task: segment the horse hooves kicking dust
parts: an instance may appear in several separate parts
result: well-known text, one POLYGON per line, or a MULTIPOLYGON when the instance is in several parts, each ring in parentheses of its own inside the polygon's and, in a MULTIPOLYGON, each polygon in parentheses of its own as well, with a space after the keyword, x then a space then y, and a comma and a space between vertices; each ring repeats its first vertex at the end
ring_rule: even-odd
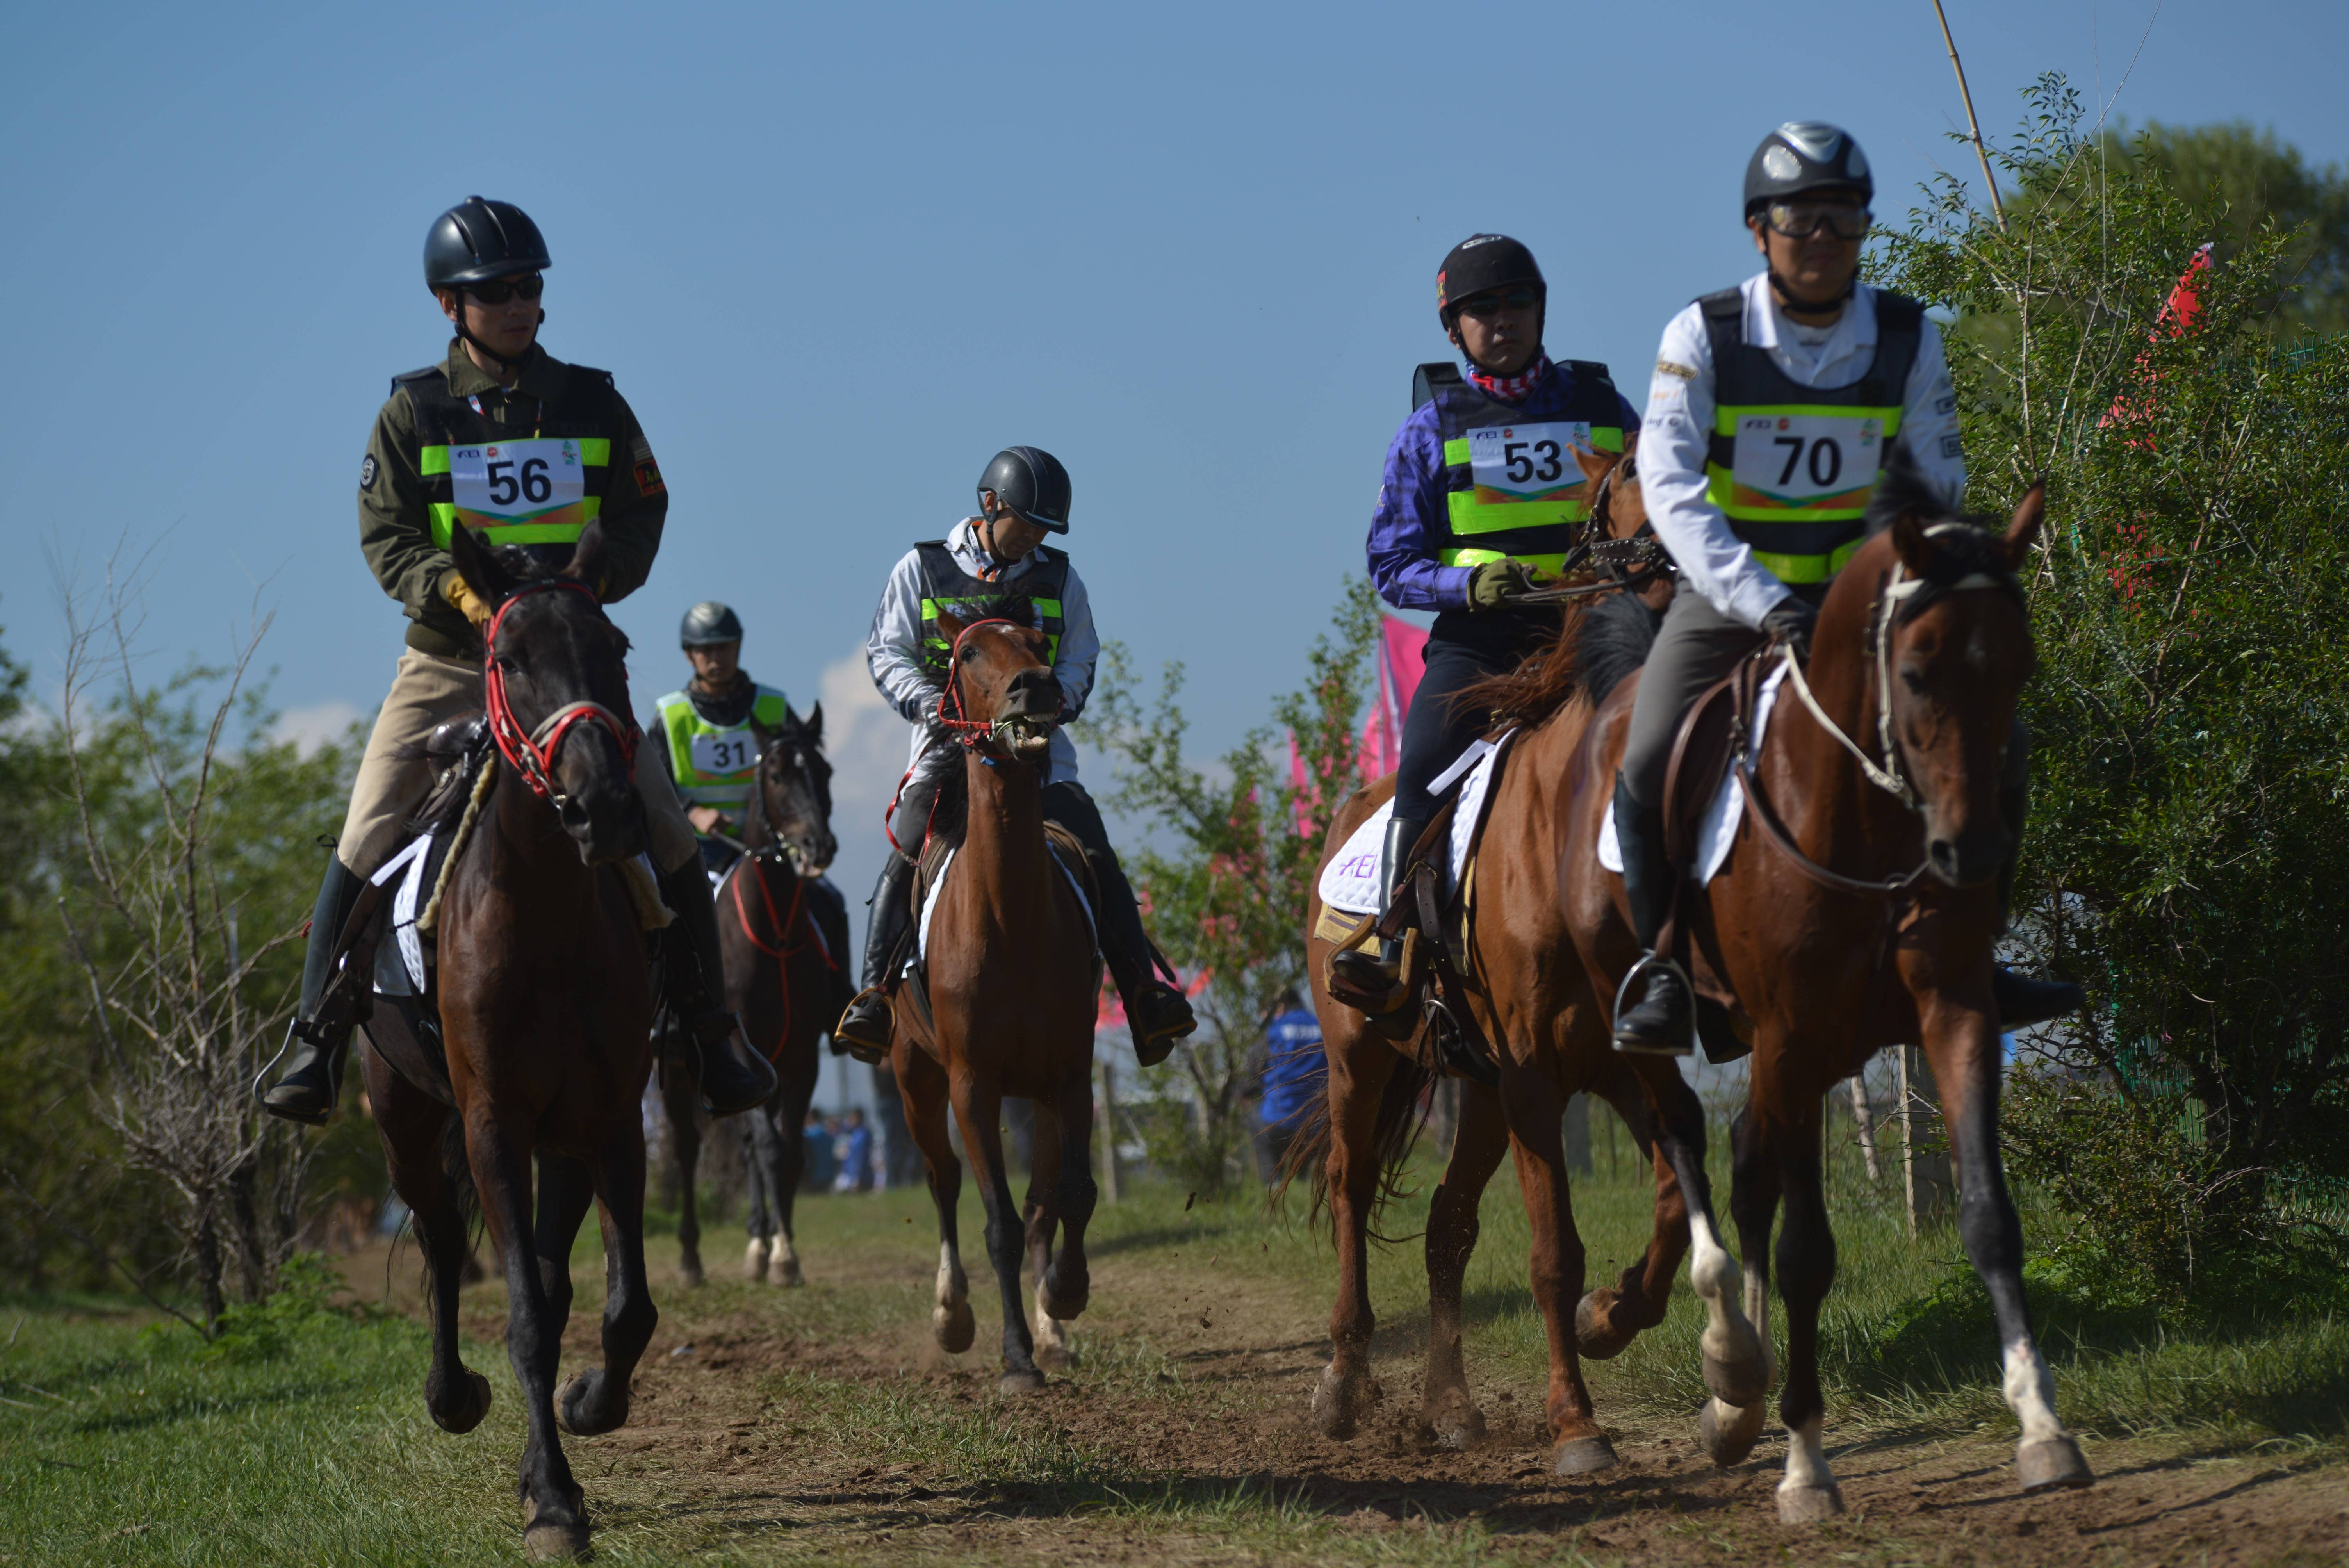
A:
POLYGON ((615 1400, 605 1393, 615 1384, 598 1368, 587 1368, 574 1375, 563 1387, 557 1398, 557 1414, 565 1431, 577 1436, 603 1435, 625 1425, 630 1408, 629 1391, 623 1383, 615 1400))
POLYGON ((584 1521, 540 1522, 536 1501, 526 1502, 527 1517, 523 1533, 526 1553, 533 1562, 584 1561, 592 1555, 590 1548, 591 1532, 584 1521))
POLYGON ((2075 1441, 2066 1436, 2023 1443, 2017 1451, 2017 1470, 2020 1487, 2026 1493, 2093 1485, 2095 1478, 2075 1441))
POLYGON ((1456 1386, 1445 1389, 1426 1404, 1422 1418, 1431 1441, 1450 1451, 1466 1452, 1479 1446, 1488 1435, 1486 1422, 1466 1388, 1456 1386))
POLYGON ((1559 1476, 1578 1476, 1596 1473, 1615 1468, 1619 1461, 1611 1442, 1602 1434, 1558 1442, 1552 1453, 1551 1472, 1559 1476))
POLYGON ((1377 1385, 1366 1376, 1340 1373, 1335 1366, 1326 1368, 1316 1387, 1310 1406, 1315 1424, 1322 1435, 1335 1441, 1348 1441, 1356 1436, 1361 1419, 1381 1396, 1377 1385))
POLYGON ((1047 1380, 1042 1372, 1030 1369, 1014 1369, 1002 1375, 999 1382, 999 1393, 1008 1397, 1026 1396, 1042 1391, 1047 1386, 1047 1380))
POLYGON ((1619 1294, 1611 1288, 1602 1288, 1586 1294, 1578 1305, 1574 1326, 1578 1353, 1588 1359, 1609 1359, 1619 1354, 1630 1342, 1631 1335, 1613 1330, 1604 1315, 1612 1308, 1619 1298, 1619 1294))
POLYGON ((1837 1485, 1831 1480, 1823 1485, 1782 1484, 1776 1494, 1778 1517, 1782 1524, 1790 1526, 1822 1522, 1844 1512, 1845 1506, 1837 1485))
POLYGON ((960 1354, 969 1349, 975 1339, 976 1326, 975 1315, 966 1299, 948 1305, 942 1305, 933 1309, 934 1336, 940 1347, 950 1354, 960 1354))
POLYGON ((1744 1407, 1732 1406, 1716 1399, 1708 1399, 1700 1415, 1700 1439, 1709 1459, 1717 1468, 1727 1469, 1743 1462, 1750 1455, 1763 1430, 1767 1407, 1758 1398, 1744 1407))

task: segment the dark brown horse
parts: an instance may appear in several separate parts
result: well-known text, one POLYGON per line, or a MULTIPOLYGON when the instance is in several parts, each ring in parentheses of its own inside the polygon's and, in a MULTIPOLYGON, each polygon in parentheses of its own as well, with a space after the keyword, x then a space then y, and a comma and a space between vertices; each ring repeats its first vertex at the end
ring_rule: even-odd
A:
MULTIPOLYGON (((2002 1174, 1996 1130, 2002 1051, 1991 991, 1997 910, 1993 879, 2010 841, 1997 797, 2001 759, 2034 654, 2018 573, 2042 523, 2043 495, 2033 488, 2002 534, 1945 513, 1921 480, 1898 464, 1878 486, 1871 538, 1838 576, 1823 604, 1807 667, 1790 671, 1747 779, 1745 815, 1723 870, 1682 903, 1701 974, 1731 995, 1754 1042, 1748 1103, 1734 1138, 1731 1208, 1746 1271, 1720 1245, 1698 1140, 1661 1127, 1658 1144, 1681 1178, 1694 1233, 1691 1284, 1705 1303, 1703 1441, 1718 1465, 1742 1461, 1759 1435, 1772 1369, 1766 1314, 1771 1230, 1782 1198, 1786 1211, 1775 1260, 1788 1317, 1786 1380, 1779 1411, 1793 1439, 1777 1503, 1782 1520, 1797 1523, 1839 1511, 1842 1501, 1822 1453, 1816 1329, 1836 1263, 1820 1173, 1823 1096, 1888 1043, 1921 1041, 1941 1091, 1961 1179, 1961 1235, 1992 1300, 2004 1349, 2004 1395, 2022 1423, 2019 1475, 2025 1491, 2088 1483, 2090 1471, 2054 1414, 2052 1378, 2033 1340, 2021 1286, 2021 1233, 2002 1174)), ((1571 921, 1595 989, 1608 998, 1637 955, 1617 876, 1600 871, 1595 855, 1637 679, 1626 679, 1602 704, 1568 772, 1576 783, 1564 844, 1571 921)))
MULTIPOLYGON (((1475 917, 1466 945, 1467 1005, 1478 1031, 1496 1047, 1498 1090, 1463 1077, 1454 1152, 1429 1211, 1424 1244, 1431 1300, 1422 1419, 1437 1440, 1458 1449, 1475 1444, 1485 1427, 1467 1388, 1461 1348, 1463 1277, 1477 1235, 1479 1198, 1505 1152, 1513 1152, 1531 1228, 1530 1284, 1549 1337, 1548 1418, 1555 1474, 1603 1470, 1617 1461, 1580 1374, 1579 1356, 1609 1357, 1661 1318, 1689 1233, 1678 1181, 1659 1154, 1654 1227, 1646 1253, 1611 1286, 1584 1295, 1585 1254, 1573 1220, 1560 1128, 1566 1102, 1578 1092, 1607 1099, 1650 1149, 1646 1130, 1662 1119, 1702 1140, 1702 1108, 1671 1063, 1612 1054, 1604 1009, 1583 971, 1565 919, 1560 880, 1577 758, 1591 707, 1577 695, 1584 599, 1568 601, 1557 641, 1517 671, 1473 686, 1460 696, 1523 727, 1495 784, 1473 877, 1475 917)), ((1337 1439, 1353 1437, 1371 1398, 1367 1243, 1371 1220, 1392 1168, 1406 1153, 1435 1060, 1423 1030, 1398 1045, 1361 1013, 1330 997, 1318 877, 1308 916, 1309 965, 1329 1066, 1328 1121, 1292 1155, 1292 1169, 1327 1149, 1323 1172, 1340 1259, 1340 1289, 1330 1325, 1334 1354, 1312 1400, 1319 1429, 1337 1439)), ((1599 537, 1631 540, 1646 523, 1636 479, 1609 456, 1585 457, 1599 537)), ((1331 825, 1324 863, 1392 793, 1391 775, 1347 801, 1331 825)), ((1636 594, 1669 595, 1668 583, 1609 578, 1636 594)))
MULTIPOLYGON (((787 1286, 803 1283, 792 1233, 792 1208, 805 1162, 803 1123, 819 1078, 819 1041, 845 1004, 839 980, 845 956, 830 951, 819 929, 812 903, 826 895, 813 886, 838 851, 829 822, 831 768, 822 753, 823 717, 820 704, 802 720, 792 718, 772 732, 752 721, 760 753, 742 834, 743 853, 715 892, 729 1006, 740 1019, 745 1039, 777 1070, 778 1088, 768 1102, 741 1119, 749 1178, 750 1241, 745 1251, 745 1277, 787 1286)), ((679 1272, 689 1284, 703 1282, 696 1185, 702 1137, 696 1052, 671 1052, 662 1073, 664 1100, 680 1176, 679 1272)))
POLYGON ((985 1206, 987 1251, 998 1278, 1002 1305, 1003 1392, 1023 1393, 1043 1387, 1035 1350, 1040 1336, 1049 1357, 1065 1349, 1061 1325, 1083 1312, 1090 1290, 1083 1238, 1096 1199, 1091 1160, 1092 1043, 1098 973, 1094 934, 1081 896, 1048 848, 1041 798, 1050 736, 1062 703, 1042 634, 1008 618, 962 620, 942 613, 937 625, 951 644, 943 718, 967 748, 968 826, 937 895, 926 942, 928 1017, 908 985, 895 991, 893 1065, 911 1131, 926 1160, 939 1220, 941 1249, 933 1324, 938 1344, 951 1353, 968 1348, 976 1331, 958 1249, 957 1207, 962 1174, 947 1133, 950 1103, 985 1206), (1015 1205, 1002 1155, 1001 1107, 1006 1095, 1031 1099, 1035 1109, 1034 1155, 1026 1213, 1015 1205), (1020 1298, 1022 1250, 1034 1255, 1038 1335, 1031 1335, 1020 1298))
POLYGON ((486 629, 488 707, 502 755, 488 803, 450 873, 440 915, 437 985, 453 1108, 367 1053, 366 1078, 394 1186, 411 1210, 431 1275, 434 1344, 425 1398, 436 1423, 455 1433, 471 1429, 489 1408, 488 1382, 461 1366, 457 1339, 457 1287, 468 1248, 459 1197, 468 1167, 504 1268, 509 1298, 507 1346, 529 1420, 520 1482, 528 1549, 540 1558, 584 1553, 589 1538, 583 1501, 555 1427, 587 1435, 616 1429, 628 1416, 631 1375, 657 1320, 647 1286, 642 1233, 645 1158, 640 1101, 649 1075, 652 1001, 646 935, 617 863, 643 847, 643 820, 630 783, 626 642, 586 586, 601 578, 602 535, 592 524, 560 573, 543 571, 519 552, 488 552, 459 528, 450 552, 471 592, 496 610, 486 629), (570 1251, 589 1206, 601 1203, 609 1287, 603 1328, 604 1361, 556 1388, 562 1335, 571 1299, 570 1251))

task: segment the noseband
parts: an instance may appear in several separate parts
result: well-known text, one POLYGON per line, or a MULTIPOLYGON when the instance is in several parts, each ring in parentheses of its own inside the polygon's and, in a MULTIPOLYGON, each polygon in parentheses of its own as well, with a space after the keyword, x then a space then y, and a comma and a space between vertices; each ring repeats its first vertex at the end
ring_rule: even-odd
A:
POLYGON ((570 579, 550 579, 525 583, 502 601, 492 614, 484 630, 484 707, 500 755, 523 775, 534 794, 562 808, 569 798, 556 789, 552 776, 556 757, 568 734, 582 722, 595 722, 609 731, 619 744, 625 764, 631 769, 642 732, 634 720, 593 701, 574 701, 561 707, 536 727, 525 733, 512 710, 496 654, 496 642, 504 617, 522 599, 545 592, 572 591, 585 594, 602 612, 593 590, 570 579))

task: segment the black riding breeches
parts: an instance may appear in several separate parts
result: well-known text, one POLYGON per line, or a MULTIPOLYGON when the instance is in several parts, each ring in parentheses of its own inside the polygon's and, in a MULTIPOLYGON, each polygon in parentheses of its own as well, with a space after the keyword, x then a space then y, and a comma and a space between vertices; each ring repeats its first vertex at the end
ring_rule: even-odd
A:
POLYGON ((1440 619, 1424 649, 1425 669, 1404 719, 1394 799, 1396 818, 1423 822, 1433 816, 1439 803, 1427 788, 1491 725, 1489 713, 1459 705, 1454 699, 1459 692, 1480 678, 1512 668, 1540 645, 1548 629, 1537 627, 1506 637, 1450 635, 1452 614, 1440 619))

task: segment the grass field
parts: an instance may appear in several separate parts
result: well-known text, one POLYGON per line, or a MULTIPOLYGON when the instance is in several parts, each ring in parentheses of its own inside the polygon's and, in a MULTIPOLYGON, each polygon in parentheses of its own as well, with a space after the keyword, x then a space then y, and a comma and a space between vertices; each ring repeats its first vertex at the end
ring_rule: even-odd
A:
MULTIPOLYGON (((1911 1243, 1889 1210, 1847 1190, 1837 1206, 1842 1271, 1829 1306, 1830 1449, 1854 1513, 1797 1537, 1779 1531, 1769 1504, 1785 1446, 1774 1434, 1746 1467, 1714 1473, 1694 1449, 1696 1305, 1682 1288, 1666 1324, 1588 1377, 1626 1464, 1597 1484, 1553 1482, 1540 1468, 1544 1338, 1523 1282, 1526 1223, 1506 1170, 1489 1193, 1468 1292, 1470 1379, 1494 1435, 1475 1455, 1429 1451, 1413 1421, 1424 1296, 1415 1241, 1375 1253, 1385 1424, 1341 1448, 1303 1422, 1312 1377, 1327 1356, 1330 1253, 1301 1212, 1146 1188, 1098 1217, 1093 1308, 1079 1327, 1077 1364, 1041 1397, 1008 1405, 995 1394, 993 1288, 973 1252, 978 1345, 948 1358, 926 1336, 935 1243, 925 1194, 807 1199, 800 1211, 805 1289, 742 1284, 724 1229, 709 1237, 713 1283, 691 1293, 674 1284, 672 1243, 655 1243, 656 1295, 664 1315, 622 1432, 569 1443, 606 1563, 844 1561, 1650 1562, 2339 1562, 2349 1530, 2349 1323, 2302 1309, 2215 1327, 2146 1314, 2091 1312, 2054 1293, 2038 1303, 2064 1410, 2105 1480, 2095 1491, 2027 1501, 2012 1496, 2013 1424, 1999 1397, 1988 1318, 1945 1231, 1911 1243)), ((276 1322, 224 1353, 119 1299, 47 1298, 0 1304, 0 1563, 472 1563, 519 1560, 517 1395, 502 1353, 501 1287, 468 1290, 469 1360, 497 1389, 489 1420, 464 1439, 440 1434, 421 1409, 424 1339, 414 1308, 414 1249, 345 1262, 360 1303, 276 1322)), ((1647 1185, 1602 1157, 1576 1196, 1595 1276, 1635 1254, 1647 1233, 1647 1185)), ((592 1355, 601 1260, 585 1246, 565 1368, 592 1355)), ((1418 1201, 1390 1214, 1389 1231, 1415 1231, 1418 1201)), ((977 1239, 977 1202, 967 1191, 965 1236, 977 1239)))

